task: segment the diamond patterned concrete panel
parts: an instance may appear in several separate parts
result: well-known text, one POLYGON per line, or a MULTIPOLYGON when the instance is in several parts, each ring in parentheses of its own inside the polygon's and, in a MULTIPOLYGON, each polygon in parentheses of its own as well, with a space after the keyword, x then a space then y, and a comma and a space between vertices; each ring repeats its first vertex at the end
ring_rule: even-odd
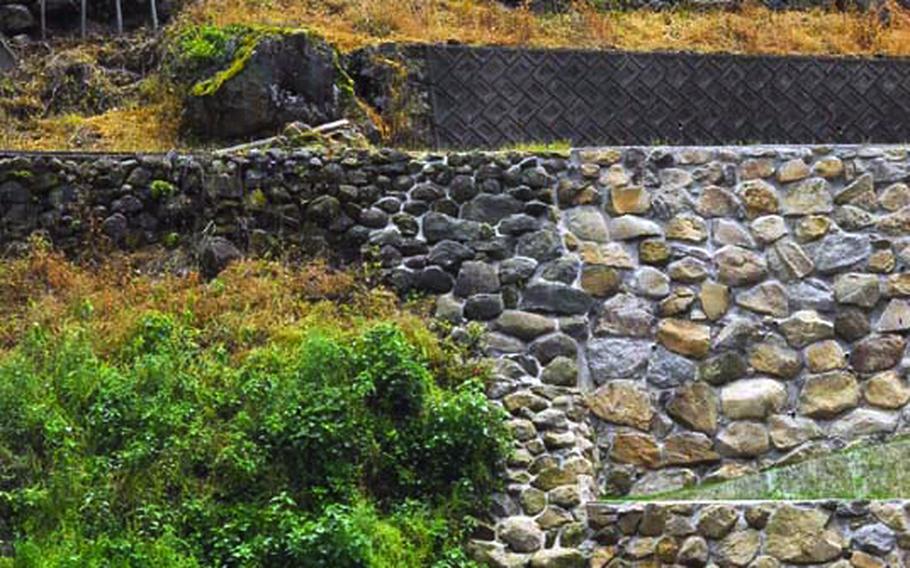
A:
POLYGON ((439 45, 426 48, 436 145, 442 147, 492 147, 516 142, 567 140, 575 145, 626 144, 686 144, 900 142, 910 139, 910 60, 748 56, 525 49, 439 45))

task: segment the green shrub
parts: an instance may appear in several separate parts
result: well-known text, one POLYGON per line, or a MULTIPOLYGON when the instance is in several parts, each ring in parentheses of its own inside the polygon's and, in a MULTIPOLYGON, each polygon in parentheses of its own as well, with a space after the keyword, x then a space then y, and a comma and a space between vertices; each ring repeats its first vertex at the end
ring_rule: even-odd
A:
POLYGON ((0 536, 15 542, 14 566, 256 566, 301 565, 320 567, 470 566, 458 545, 469 525, 467 520, 496 485, 495 471, 509 445, 501 412, 487 401, 476 378, 440 386, 420 350, 393 324, 379 324, 356 336, 332 327, 305 330, 296 340, 267 344, 238 359, 220 344, 202 342, 190 316, 150 312, 140 319, 130 337, 111 354, 99 355, 80 327, 71 327, 56 336, 37 328, 0 362, 0 507, 9 534, 0 536))

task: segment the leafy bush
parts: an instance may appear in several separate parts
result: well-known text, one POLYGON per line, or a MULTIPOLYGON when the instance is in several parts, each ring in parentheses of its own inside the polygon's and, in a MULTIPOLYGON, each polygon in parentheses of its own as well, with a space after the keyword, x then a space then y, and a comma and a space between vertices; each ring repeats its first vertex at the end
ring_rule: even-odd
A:
POLYGON ((4 560, 11 566, 256 566, 301 565, 318 567, 469 566, 459 546, 471 514, 496 485, 495 471, 509 444, 501 413, 487 401, 470 366, 457 381, 449 368, 445 386, 436 382, 423 350, 395 324, 381 323, 356 333, 329 326, 304 328, 291 341, 273 341, 243 353, 233 353, 191 326, 192 316, 150 312, 141 317, 129 337, 110 353, 99 353, 82 327, 73 324, 58 334, 37 327, 0 361, 0 514, 5 521, 0 538, 15 542, 15 556, 4 560))

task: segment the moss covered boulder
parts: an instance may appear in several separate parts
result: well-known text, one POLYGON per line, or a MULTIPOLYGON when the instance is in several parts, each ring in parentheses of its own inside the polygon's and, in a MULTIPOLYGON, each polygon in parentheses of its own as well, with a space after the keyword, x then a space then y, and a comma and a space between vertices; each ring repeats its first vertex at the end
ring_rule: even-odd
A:
POLYGON ((183 124, 193 134, 202 138, 234 139, 262 135, 272 135, 287 122, 300 121, 315 125, 340 118, 353 93, 351 81, 338 65, 336 52, 327 42, 305 31, 246 29, 232 32, 221 46, 213 41, 213 53, 223 63, 213 73, 189 86, 183 124))

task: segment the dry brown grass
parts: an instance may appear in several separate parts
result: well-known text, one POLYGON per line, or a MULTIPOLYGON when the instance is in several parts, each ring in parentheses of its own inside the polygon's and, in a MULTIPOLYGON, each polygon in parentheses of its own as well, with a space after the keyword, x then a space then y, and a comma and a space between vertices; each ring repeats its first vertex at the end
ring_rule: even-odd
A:
POLYGON ((494 0, 202 0, 189 8, 181 19, 197 23, 227 24, 252 23, 313 28, 344 49, 353 49, 364 45, 386 41, 441 42, 452 40, 464 43, 550 47, 605 48, 645 51, 678 51, 787 54, 869 55, 874 54, 910 55, 910 14, 891 2, 891 26, 883 27, 874 13, 832 12, 821 10, 777 12, 753 4, 736 11, 601 12, 580 0, 571 14, 537 15, 526 9, 507 9, 494 0))

